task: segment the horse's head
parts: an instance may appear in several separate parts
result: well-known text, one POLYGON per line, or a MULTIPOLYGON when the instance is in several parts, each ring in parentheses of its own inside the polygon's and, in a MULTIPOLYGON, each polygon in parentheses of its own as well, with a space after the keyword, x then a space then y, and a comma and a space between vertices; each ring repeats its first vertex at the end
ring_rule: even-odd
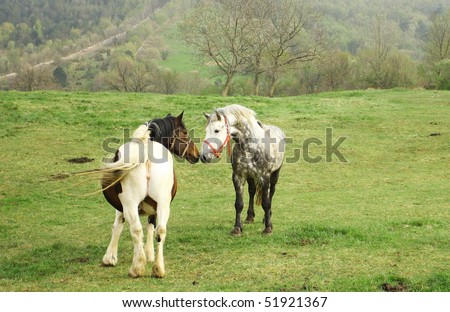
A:
POLYGON ((170 142, 169 150, 176 155, 182 158, 186 159, 193 164, 198 162, 199 158, 199 152, 195 144, 189 136, 188 131, 185 126, 182 120, 184 112, 183 112, 178 116, 173 118, 173 137, 169 140, 170 142))
MULTIPOLYGON (((207 163, 211 162, 214 157, 219 158, 224 147, 229 143, 231 136, 230 131, 230 127, 227 118, 223 115, 216 111, 212 114, 203 113, 206 119, 207 119, 208 123, 206 127, 206 136, 204 141, 203 141, 200 158, 203 163, 207 163)), ((230 145, 228 145, 228 151, 230 154, 230 145)))

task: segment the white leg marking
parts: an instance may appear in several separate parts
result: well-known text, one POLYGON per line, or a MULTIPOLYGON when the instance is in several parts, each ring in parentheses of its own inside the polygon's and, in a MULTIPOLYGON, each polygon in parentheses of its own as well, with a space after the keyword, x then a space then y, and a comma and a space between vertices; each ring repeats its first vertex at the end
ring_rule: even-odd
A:
POLYGON ((118 244, 121 233, 123 229, 123 213, 119 211, 116 211, 116 215, 112 230, 112 236, 109 245, 105 254, 103 258, 102 262, 104 266, 114 266, 117 264, 118 258, 118 244))
POLYGON ((147 241, 145 247, 145 253, 147 258, 147 262, 153 262, 155 261, 154 244, 154 235, 155 229, 153 224, 149 223, 147 225, 147 241))
POLYGON ((170 212, 170 200, 169 204, 159 205, 157 220, 156 237, 158 242, 157 246, 157 250, 155 262, 152 269, 152 276, 159 278, 164 277, 165 273, 164 259, 163 250, 164 243, 166 238, 167 230, 167 223, 169 218, 170 212))
POLYGON ((134 246, 134 252, 132 265, 129 271, 129 277, 139 277, 145 275, 145 270, 146 258, 143 246, 143 232, 138 213, 137 206, 136 204, 131 207, 126 207, 124 204, 124 213, 126 221, 130 224, 130 231, 132 238, 134 246))

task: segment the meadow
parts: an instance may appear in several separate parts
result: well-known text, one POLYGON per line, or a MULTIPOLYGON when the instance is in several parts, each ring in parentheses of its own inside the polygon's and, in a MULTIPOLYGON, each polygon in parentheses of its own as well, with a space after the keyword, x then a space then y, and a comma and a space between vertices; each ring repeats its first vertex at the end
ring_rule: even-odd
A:
POLYGON ((88 291, 187 291, 248 291, 295 292, 312 291, 369 292, 388 291, 435 292, 450 291, 450 91, 396 90, 349 91, 283 98, 197 96, 118 93, 0 92, 0 291, 88 291), (261 235, 263 212, 259 206, 256 210, 256 223, 245 225, 242 237, 233 237, 229 234, 234 222, 234 192, 231 180, 231 166, 226 158, 215 164, 191 164, 180 162, 175 163, 179 189, 172 206, 165 249, 166 278, 158 279, 148 277, 133 279, 127 276, 132 256, 132 245, 128 225, 124 227, 119 248, 119 263, 115 268, 101 266, 101 260, 109 241, 115 212, 100 194, 85 197, 81 195, 97 190, 100 184, 95 181, 78 185, 79 178, 66 178, 65 173, 99 167, 110 149, 119 145, 117 139, 126 140, 128 133, 147 120, 185 111, 184 120, 198 144, 203 140, 205 122, 202 112, 237 102, 255 110, 263 123, 279 125, 290 139, 273 204, 273 235, 261 235), (343 158, 331 153, 330 147, 340 139, 341 143, 337 148, 343 158))

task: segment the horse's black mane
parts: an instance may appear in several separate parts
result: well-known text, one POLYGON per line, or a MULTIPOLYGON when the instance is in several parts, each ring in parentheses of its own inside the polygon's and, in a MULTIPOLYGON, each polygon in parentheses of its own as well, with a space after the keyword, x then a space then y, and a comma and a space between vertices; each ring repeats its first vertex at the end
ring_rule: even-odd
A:
MULTIPOLYGON (((172 116, 170 114, 163 118, 159 118, 151 120, 147 123, 149 124, 148 128, 150 131, 150 140, 155 141, 161 143, 163 139, 167 139, 173 137, 175 128, 175 121, 176 117, 172 116)), ((183 128, 184 126, 182 123, 181 125, 183 128)))

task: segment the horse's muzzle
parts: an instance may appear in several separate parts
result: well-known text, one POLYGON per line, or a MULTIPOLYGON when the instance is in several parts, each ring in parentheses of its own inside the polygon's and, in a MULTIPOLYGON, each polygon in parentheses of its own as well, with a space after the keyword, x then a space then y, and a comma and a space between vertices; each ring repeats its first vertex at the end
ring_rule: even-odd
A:
POLYGON ((194 164, 198 162, 199 161, 199 157, 197 156, 198 157, 191 156, 187 156, 186 159, 187 159, 189 163, 194 164))
POLYGON ((209 163, 210 161, 210 160, 206 155, 202 154, 200 157, 201 162, 204 163, 209 163))

